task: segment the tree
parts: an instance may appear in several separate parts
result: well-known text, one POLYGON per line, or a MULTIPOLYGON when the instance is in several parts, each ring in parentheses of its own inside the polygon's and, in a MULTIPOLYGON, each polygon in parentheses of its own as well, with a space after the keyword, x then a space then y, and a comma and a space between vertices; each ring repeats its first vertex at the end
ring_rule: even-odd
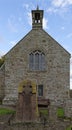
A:
POLYGON ((5 60, 5 57, 3 55, 0 59, 0 68, 2 66, 5 60))

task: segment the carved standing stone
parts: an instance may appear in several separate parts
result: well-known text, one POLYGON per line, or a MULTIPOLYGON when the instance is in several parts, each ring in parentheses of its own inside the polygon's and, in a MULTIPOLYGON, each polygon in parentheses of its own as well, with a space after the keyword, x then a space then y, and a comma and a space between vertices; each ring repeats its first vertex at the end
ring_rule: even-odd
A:
POLYGON ((18 100, 17 111, 16 116, 17 120, 22 121, 31 121, 34 120, 32 121, 36 120, 37 117, 36 112, 36 106, 37 108, 36 99, 36 93, 37 92, 33 93, 33 87, 37 87, 36 86, 32 86, 31 82, 29 81, 28 80, 25 84, 24 83, 22 87, 21 85, 22 89, 22 93, 21 91, 18 95, 18 100))

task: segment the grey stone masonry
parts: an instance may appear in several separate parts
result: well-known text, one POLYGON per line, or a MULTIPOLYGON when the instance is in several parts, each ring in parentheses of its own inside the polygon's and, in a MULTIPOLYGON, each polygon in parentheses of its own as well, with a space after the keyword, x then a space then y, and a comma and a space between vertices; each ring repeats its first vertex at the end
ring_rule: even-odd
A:
POLYGON ((39 8, 38 6, 36 10, 32 10, 32 28, 43 28, 43 10, 39 10, 39 8))
POLYGON ((68 117, 72 117, 72 97, 71 99, 67 99, 66 102, 65 111, 65 115, 68 117))
POLYGON ((45 98, 57 101, 58 100, 64 100, 68 97, 68 93, 70 84, 70 54, 61 46, 48 34, 42 29, 32 29, 19 43, 6 54, 5 59, 5 97, 3 101, 4 104, 8 103, 10 104, 17 100, 18 98, 18 87, 20 83, 21 82, 26 79, 29 79, 33 81, 36 81, 37 85, 39 84, 43 84, 43 97, 45 97, 45 98), (39 50, 43 52, 45 55, 45 70, 43 71, 31 71, 29 68, 29 54, 35 50, 39 50))
POLYGON ((4 94, 5 84, 5 68, 4 64, 3 64, 0 69, 0 101, 4 98, 4 94))

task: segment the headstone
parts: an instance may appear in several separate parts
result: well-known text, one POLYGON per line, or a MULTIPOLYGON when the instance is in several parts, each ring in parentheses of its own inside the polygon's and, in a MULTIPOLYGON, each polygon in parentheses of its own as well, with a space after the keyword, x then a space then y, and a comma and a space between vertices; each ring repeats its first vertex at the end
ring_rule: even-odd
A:
POLYGON ((37 119, 37 102, 36 89, 36 85, 35 84, 33 85, 34 84, 30 81, 26 81, 24 82, 23 80, 23 82, 20 87, 21 87, 20 93, 19 91, 18 94, 18 102, 17 106, 16 119, 20 121, 33 121, 37 119))

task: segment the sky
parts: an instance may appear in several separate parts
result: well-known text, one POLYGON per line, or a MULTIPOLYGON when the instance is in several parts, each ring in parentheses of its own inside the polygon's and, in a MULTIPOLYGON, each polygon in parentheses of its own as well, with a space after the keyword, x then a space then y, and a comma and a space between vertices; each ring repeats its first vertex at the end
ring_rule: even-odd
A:
MULTIPOLYGON (((49 34, 61 45, 72 55, 72 0, 0 0, 0 56, 1 56, 7 53, 17 42, 29 32, 32 28, 31 10, 35 10, 37 7, 38 4, 39 8, 39 9, 44 10, 43 27, 45 31, 49 34)), ((70 87, 72 90, 72 59, 71 57, 70 64, 70 87)))

